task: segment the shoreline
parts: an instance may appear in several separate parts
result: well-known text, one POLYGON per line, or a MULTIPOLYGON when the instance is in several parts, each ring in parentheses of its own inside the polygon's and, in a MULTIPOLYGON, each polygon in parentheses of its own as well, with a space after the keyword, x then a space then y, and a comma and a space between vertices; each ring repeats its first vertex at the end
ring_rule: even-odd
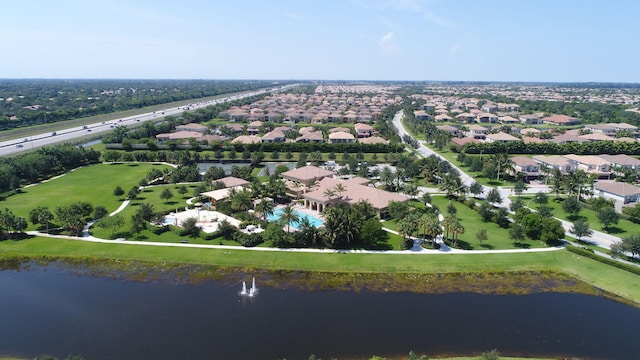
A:
POLYGON ((528 295, 551 292, 580 294, 590 296, 599 296, 640 309, 640 304, 592 285, 568 273, 554 270, 539 270, 427 273, 411 272, 355 272, 269 269, 252 267, 179 263, 169 262, 83 257, 58 257, 0 256, 0 270, 28 270, 34 267, 58 267, 82 275, 137 282, 164 281, 173 283, 198 285, 211 281, 218 281, 232 287, 252 277, 259 278, 262 285, 281 289, 292 288, 304 291, 327 291, 378 292, 382 293, 405 292, 429 295, 435 295, 464 292, 485 295, 528 295))

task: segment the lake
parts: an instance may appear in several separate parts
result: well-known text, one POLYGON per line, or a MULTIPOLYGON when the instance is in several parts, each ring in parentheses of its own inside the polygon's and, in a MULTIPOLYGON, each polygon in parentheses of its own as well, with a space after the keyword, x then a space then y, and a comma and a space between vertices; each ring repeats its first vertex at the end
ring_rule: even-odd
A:
MULTIPOLYGON (((322 358, 367 359, 373 356, 406 356, 410 350, 431 356, 442 354, 476 354, 496 348, 505 355, 590 358, 595 359, 637 359, 637 339, 640 332, 640 310, 605 298, 575 294, 545 293, 521 296, 505 296, 458 293, 442 295, 332 291, 306 291, 285 286, 262 287, 256 278, 258 292, 254 297, 240 296, 242 284, 235 281, 208 281, 196 286, 168 281, 139 282, 89 276, 55 264, 18 271, 0 270, 0 355, 29 357, 50 353, 62 358, 70 354, 80 354, 86 359, 166 359, 189 358, 220 359, 306 359, 312 354, 322 358)), ((250 284, 251 274, 246 274, 246 281, 250 284)))

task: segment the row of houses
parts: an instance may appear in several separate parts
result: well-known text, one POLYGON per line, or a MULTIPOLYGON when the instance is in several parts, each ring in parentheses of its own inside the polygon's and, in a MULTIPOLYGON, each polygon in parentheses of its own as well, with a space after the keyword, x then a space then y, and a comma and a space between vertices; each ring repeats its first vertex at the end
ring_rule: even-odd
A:
POLYGON ((293 123, 301 122, 314 123, 339 122, 361 122, 368 123, 373 121, 388 106, 403 100, 399 97, 382 94, 372 96, 357 94, 345 94, 319 93, 311 95, 303 94, 292 94, 288 93, 269 96, 248 105, 232 107, 220 113, 221 118, 235 122, 258 121, 293 123))
POLYGON ((578 170, 583 170, 589 174, 593 174, 599 178, 609 178, 621 169, 627 169, 640 170, 640 160, 625 154, 611 155, 607 154, 597 155, 581 155, 570 154, 566 155, 538 155, 530 157, 526 156, 515 156, 511 158, 513 165, 513 173, 523 173, 527 179, 535 179, 550 172, 554 169, 558 169, 563 173, 569 173, 578 170))

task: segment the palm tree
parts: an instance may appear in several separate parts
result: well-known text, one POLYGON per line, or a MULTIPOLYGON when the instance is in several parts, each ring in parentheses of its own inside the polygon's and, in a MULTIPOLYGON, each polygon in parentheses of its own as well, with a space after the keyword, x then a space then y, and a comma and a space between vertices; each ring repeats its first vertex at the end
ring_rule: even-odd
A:
POLYGON ((495 163, 496 164, 497 174, 496 181, 499 181, 500 173, 509 169, 513 166, 513 164, 507 153, 499 153, 494 155, 493 155, 492 159, 495 163))
POLYGON ((282 213, 281 218, 287 225, 287 231, 289 234, 290 230, 290 225, 291 223, 295 223, 299 221, 299 217, 297 213, 295 211, 292 206, 288 205, 289 206, 284 207, 282 213))
POLYGON ((333 190, 334 190, 336 196, 340 199, 342 199, 343 195, 342 195, 346 190, 343 184, 341 183, 339 183, 335 185, 333 190))
POLYGON ((275 206, 273 202, 267 199, 263 198, 255 205, 255 210, 257 214, 260 214, 260 216, 263 220, 274 214, 274 212, 275 206))
POLYGON ((458 235, 462 234, 466 231, 464 227, 461 223, 459 218, 455 218, 451 231, 453 235, 453 244, 454 248, 457 242, 458 236, 458 235))
POLYGON ((563 175, 560 169, 556 168, 554 168, 551 172, 550 184, 551 188, 555 193, 556 197, 556 199, 558 198, 561 191, 563 191, 564 186, 563 175))
POLYGON ((245 211, 251 208, 253 204, 252 200, 251 193, 248 189, 244 189, 236 192, 232 195, 230 195, 231 205, 231 209, 237 211, 245 211))

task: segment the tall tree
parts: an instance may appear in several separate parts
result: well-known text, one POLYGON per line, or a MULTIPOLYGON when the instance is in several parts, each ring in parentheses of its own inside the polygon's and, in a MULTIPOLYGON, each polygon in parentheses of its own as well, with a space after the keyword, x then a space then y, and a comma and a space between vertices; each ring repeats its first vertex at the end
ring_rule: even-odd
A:
POLYGON ((588 221, 585 218, 581 217, 575 221, 574 220, 573 225, 570 231, 571 233, 576 236, 577 240, 580 241, 583 237, 592 235, 593 231, 590 229, 588 221))
POLYGON ((287 233, 290 233, 290 227, 292 223, 296 223, 299 221, 299 217, 292 206, 287 206, 282 209, 282 213, 281 218, 283 220, 287 227, 287 233))

